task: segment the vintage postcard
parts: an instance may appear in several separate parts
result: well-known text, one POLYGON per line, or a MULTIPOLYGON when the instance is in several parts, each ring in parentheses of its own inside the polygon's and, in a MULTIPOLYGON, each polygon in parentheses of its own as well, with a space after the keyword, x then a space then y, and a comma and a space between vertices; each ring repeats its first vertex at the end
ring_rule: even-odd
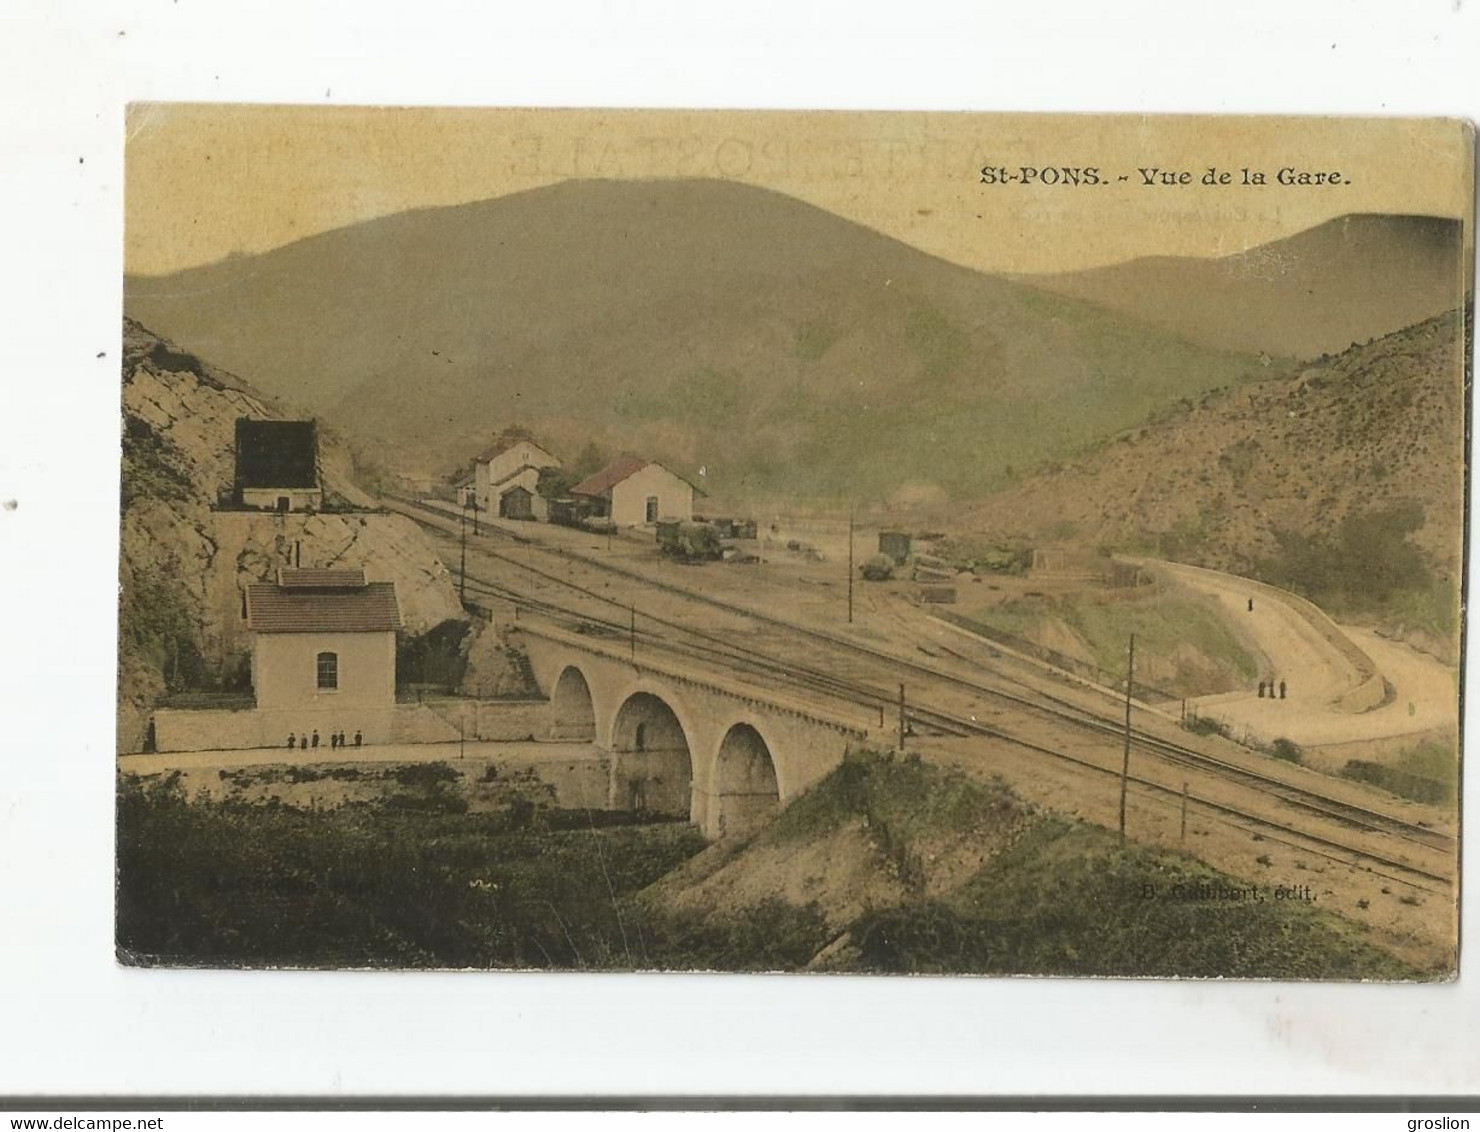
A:
POLYGON ((1419 981, 1458 971, 1459 707, 1474 216, 1474 130, 1453 120, 357 108, 141 104, 127 118, 118 713, 117 948, 122 963, 232 967, 686 970, 1419 981))

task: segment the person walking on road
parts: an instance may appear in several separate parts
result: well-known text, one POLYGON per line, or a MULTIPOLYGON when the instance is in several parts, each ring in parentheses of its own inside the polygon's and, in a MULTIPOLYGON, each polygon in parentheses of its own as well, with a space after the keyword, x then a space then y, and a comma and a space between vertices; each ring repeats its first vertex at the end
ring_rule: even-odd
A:
POLYGON ((1248 597, 1247 608, 1248 612, 1252 613, 1254 609, 1254 600, 1251 596, 1249 599, 1248 597))
POLYGON ((1282 679, 1279 683, 1279 698, 1282 700, 1286 699, 1286 682, 1282 679))

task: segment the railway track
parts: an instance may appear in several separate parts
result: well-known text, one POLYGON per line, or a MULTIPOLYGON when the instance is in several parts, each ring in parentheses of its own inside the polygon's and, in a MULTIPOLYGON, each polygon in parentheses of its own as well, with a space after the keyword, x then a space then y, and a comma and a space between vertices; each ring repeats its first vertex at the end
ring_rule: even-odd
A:
MULTIPOLYGON (((728 637, 644 612, 638 639, 649 646, 789 686, 800 687, 856 705, 887 712, 897 704, 894 692, 868 682, 878 665, 976 697, 985 696, 1017 712, 1026 711, 1106 745, 1104 740, 1123 741, 1124 728, 1074 703, 1041 690, 1009 691, 847 639, 653 579, 561 548, 551 548, 498 531, 511 542, 672 593, 781 634, 772 648, 743 645, 728 637), (821 668, 792 659, 801 641, 825 648, 821 668), (840 672, 838 650, 866 662, 840 672)), ((1453 862, 1456 840, 1443 832, 1288 781, 1138 729, 1132 729, 1132 748, 1178 770, 1193 770, 1250 789, 1305 816, 1368 835, 1385 836, 1453 862)), ((469 573, 467 582, 476 595, 510 602, 581 631, 626 637, 634 631, 633 620, 613 620, 571 605, 571 595, 630 614, 628 604, 518 558, 481 545, 476 553, 504 562, 536 580, 544 596, 469 573)), ((1230 804, 1199 797, 1197 805, 1232 820, 1298 838, 1307 844, 1287 843, 1346 864, 1371 863, 1447 886, 1439 893, 1424 882, 1414 886, 1446 896, 1453 875, 1357 846, 1230 804)), ((987 737, 1101 774, 1119 776, 1119 769, 1060 746, 1051 747, 964 713, 922 704, 918 693, 907 709, 907 720, 939 735, 987 737)), ((456 523, 433 509, 427 517, 402 507, 401 511, 446 538, 456 523)), ((1137 774, 1129 780, 1153 794, 1181 797, 1178 787, 1137 774)), ((1378 873, 1408 885, 1414 881, 1378 873)))
MULTIPOLYGON (((1367 868, 1372 874, 1440 896, 1446 895, 1450 878, 1445 874, 1306 830, 1294 830, 1290 825, 1238 806, 1200 797, 1194 805, 1244 827, 1257 827, 1265 840, 1286 845, 1340 864, 1367 868), (1436 888, 1425 882, 1436 882, 1447 887, 1436 888)), ((644 629, 636 633, 644 649, 653 648, 714 664, 738 669, 747 676, 774 677, 783 687, 802 687, 858 703, 872 704, 887 709, 892 704, 882 691, 796 664, 750 655, 737 656, 731 647, 718 648, 677 641, 644 629)), ((1119 778, 1118 769, 1062 749, 1038 743, 960 714, 917 706, 907 709, 908 719, 935 733, 958 737, 983 737, 1003 742, 1112 778, 1119 778)), ((626 640, 632 630, 629 624, 592 617, 556 603, 530 600, 525 594, 469 576, 474 587, 502 600, 521 602, 521 606, 577 631, 598 629, 604 637, 626 640)), ((1352 815, 1335 812, 1296 800, 1312 813, 1367 832, 1393 834, 1352 815)), ((1139 774, 1131 774, 1128 781, 1144 791, 1180 803, 1179 789, 1139 774)), ((1441 850, 1444 846, 1419 839, 1420 847, 1441 850)))

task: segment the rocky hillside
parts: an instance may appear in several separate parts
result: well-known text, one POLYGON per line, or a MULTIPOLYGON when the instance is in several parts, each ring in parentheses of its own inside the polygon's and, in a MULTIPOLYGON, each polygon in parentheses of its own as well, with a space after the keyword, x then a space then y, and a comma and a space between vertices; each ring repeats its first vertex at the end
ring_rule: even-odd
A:
POLYGON ((282 415, 271 402, 240 380, 179 349, 130 320, 125 320, 122 383, 123 444, 120 584, 119 749, 139 750, 148 713, 162 694, 247 690, 247 642, 240 616, 242 587, 268 578, 297 551, 304 565, 363 566, 372 579, 394 581, 406 630, 420 634, 448 620, 463 617, 450 576, 413 524, 403 518, 375 513, 348 477, 349 454, 331 435, 321 438, 321 463, 327 503, 339 511, 286 516, 213 510, 218 491, 232 484, 235 421, 240 417, 268 419, 282 415))
POLYGON ((729 181, 574 181, 478 203, 398 214, 163 278, 128 278, 125 302, 130 314, 385 452, 406 467, 450 470, 487 444, 489 435, 517 420, 572 457, 590 440, 609 452, 634 448, 692 474, 702 464, 710 494, 804 500, 883 500, 908 484, 921 497, 969 498, 999 482, 1003 469, 1058 457, 1140 419, 1165 402, 1269 375, 1256 357, 1198 347, 1146 324, 947 262, 790 197, 729 181))
POLYGON ((1464 322, 1453 312, 1316 361, 1289 377, 1185 401, 1153 424, 1126 432, 1075 463, 1049 469, 993 496, 972 513, 971 522, 984 531, 1134 550, 1256 576, 1306 592, 1324 583, 1341 591, 1307 595, 1356 612, 1383 604, 1362 599, 1411 588, 1407 574, 1453 598, 1459 577, 1463 514, 1464 322))
POLYGON ((1334 352, 1435 316, 1459 306, 1474 248, 1466 250, 1462 222, 1442 217, 1364 214, 1343 216, 1286 239, 1220 258, 1150 257, 1081 272, 1020 278, 1049 292, 1081 299, 1161 327, 1207 347, 1301 357, 1334 352))

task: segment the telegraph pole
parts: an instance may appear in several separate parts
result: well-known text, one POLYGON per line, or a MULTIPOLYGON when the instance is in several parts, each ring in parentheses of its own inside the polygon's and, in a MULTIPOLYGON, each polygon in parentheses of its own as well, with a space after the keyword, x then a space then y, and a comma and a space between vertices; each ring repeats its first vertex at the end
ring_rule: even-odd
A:
POLYGON ((630 635, 630 648, 632 662, 635 666, 636 654, 635 606, 635 604, 631 608, 630 635))
POLYGON ((470 497, 470 503, 473 519, 473 533, 475 536, 479 535, 478 517, 479 505, 475 494, 470 497))
POLYGON ((1126 811, 1131 738, 1132 687, 1133 682, 1135 647, 1135 636, 1133 632, 1130 637, 1128 664, 1126 682, 1124 743, 1119 802, 1119 832, 1121 841, 1124 842, 1126 831, 1126 811))
POLYGON ((854 561, 854 511, 850 504, 848 528, 848 548, 847 621, 850 625, 853 621, 854 561))
POLYGON ((465 505, 460 516, 460 537, 461 547, 459 592, 461 604, 466 605, 466 553, 467 537, 466 526, 467 510, 465 505))
POLYGON ((1186 839, 1187 823, 1188 793, 1189 784, 1184 780, 1182 793, 1180 841, 1184 843, 1186 839))
POLYGON ((905 743, 907 724, 906 709, 905 686, 902 682, 899 686, 898 731, 898 749, 902 752, 905 748, 905 743))

